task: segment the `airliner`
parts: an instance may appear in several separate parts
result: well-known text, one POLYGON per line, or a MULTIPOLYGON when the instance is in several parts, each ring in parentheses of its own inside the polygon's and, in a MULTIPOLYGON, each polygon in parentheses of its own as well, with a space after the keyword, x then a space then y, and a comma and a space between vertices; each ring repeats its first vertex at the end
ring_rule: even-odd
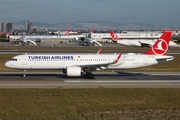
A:
MULTIPOLYGON (((117 36, 118 35, 113 32, 115 31, 110 30, 110 34, 112 38, 112 40, 118 43, 119 44, 127 46, 133 46, 148 47, 152 47, 155 43, 157 40, 152 40, 142 39, 138 39, 140 40, 136 39, 132 40, 131 38, 131 40, 127 39, 122 39, 117 36)), ((177 47, 180 45, 178 45, 172 41, 170 41, 169 44, 169 46, 173 47, 177 47)))
POLYGON ((29 45, 30 43, 34 45, 37 45, 37 43, 29 39, 24 36, 20 37, 20 38, 18 42, 22 43, 21 44, 21 45, 25 45, 25 44, 29 45))
MULTIPOLYGON (((39 69, 48 70, 46 69, 62 70, 64 74, 65 73, 67 77, 81 77, 84 73, 86 77, 91 79, 95 78, 91 71, 99 70, 112 69, 110 70, 123 69, 130 69, 144 67, 161 63, 172 60, 175 58, 172 56, 166 55, 168 49, 168 45, 170 40, 171 34, 172 33, 167 31, 162 34, 162 35, 150 49, 146 52, 142 54, 130 53, 122 54, 124 53, 99 54, 81 54, 79 53, 73 54, 30 54, 18 55, 14 57, 5 63, 5 66, 9 68, 26 70, 31 69, 39 69)), ((26 73, 24 73, 24 78, 26 75, 26 73)))
POLYGON ((92 33, 94 33, 94 29, 92 29, 90 34, 87 33, 85 38, 80 41, 79 44, 87 46, 91 45, 96 46, 101 46, 103 45, 99 42, 98 41, 97 39, 93 39, 91 36, 92 33))
POLYGON ((24 37, 24 30, 22 28, 22 33, 21 37, 17 40, 11 40, 9 41, 17 44, 21 43, 21 45, 29 45, 30 43, 34 45, 37 45, 37 43, 32 40, 28 39, 25 35, 24 37))
POLYGON ((84 40, 79 42, 79 44, 89 46, 90 45, 97 46, 101 46, 103 45, 99 42, 98 41, 98 40, 90 38, 84 38, 84 40))

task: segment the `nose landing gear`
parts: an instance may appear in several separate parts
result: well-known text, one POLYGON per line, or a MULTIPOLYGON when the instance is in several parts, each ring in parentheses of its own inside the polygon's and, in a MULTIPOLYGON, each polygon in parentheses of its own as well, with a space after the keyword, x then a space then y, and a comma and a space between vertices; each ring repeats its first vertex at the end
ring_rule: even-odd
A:
POLYGON ((24 70, 23 75, 23 77, 26 77, 26 70, 24 70))

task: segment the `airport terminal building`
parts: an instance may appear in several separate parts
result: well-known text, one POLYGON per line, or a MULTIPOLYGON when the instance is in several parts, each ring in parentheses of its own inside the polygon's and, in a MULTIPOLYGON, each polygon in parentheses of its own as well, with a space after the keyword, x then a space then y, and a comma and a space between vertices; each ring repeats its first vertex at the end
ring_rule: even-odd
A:
MULTIPOLYGON (((137 31, 122 31, 124 32, 116 33, 117 34, 119 38, 126 39, 157 39, 162 35, 162 31, 143 31, 137 32, 139 31, 135 32, 137 31)), ((111 39, 111 35, 108 33, 92 33, 91 36, 91 38, 96 39, 111 39)))

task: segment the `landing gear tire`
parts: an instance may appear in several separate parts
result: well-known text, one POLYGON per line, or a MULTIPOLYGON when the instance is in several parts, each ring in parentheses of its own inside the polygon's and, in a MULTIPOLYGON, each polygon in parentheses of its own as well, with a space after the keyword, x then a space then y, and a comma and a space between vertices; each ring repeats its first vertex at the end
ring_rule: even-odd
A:
POLYGON ((92 73, 88 72, 85 73, 87 74, 85 74, 87 78, 92 79, 94 78, 94 75, 92 73))
POLYGON ((85 73, 86 77, 87 77, 91 74, 88 72, 85 73))
POLYGON ((93 74, 89 74, 88 78, 91 79, 95 78, 94 77, 94 75, 93 74))

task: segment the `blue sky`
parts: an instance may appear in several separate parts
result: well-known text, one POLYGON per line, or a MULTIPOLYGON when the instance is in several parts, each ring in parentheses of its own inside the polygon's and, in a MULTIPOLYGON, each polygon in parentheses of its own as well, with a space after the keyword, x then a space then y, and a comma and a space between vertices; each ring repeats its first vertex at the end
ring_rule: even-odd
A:
POLYGON ((180 26, 180 14, 179 16, 180 8, 180 0, 0 0, 0 23, 5 22, 16 22, 22 20, 29 20, 50 23, 75 22, 80 21, 99 21, 103 20, 115 23, 137 23, 150 24, 160 26, 180 26))

